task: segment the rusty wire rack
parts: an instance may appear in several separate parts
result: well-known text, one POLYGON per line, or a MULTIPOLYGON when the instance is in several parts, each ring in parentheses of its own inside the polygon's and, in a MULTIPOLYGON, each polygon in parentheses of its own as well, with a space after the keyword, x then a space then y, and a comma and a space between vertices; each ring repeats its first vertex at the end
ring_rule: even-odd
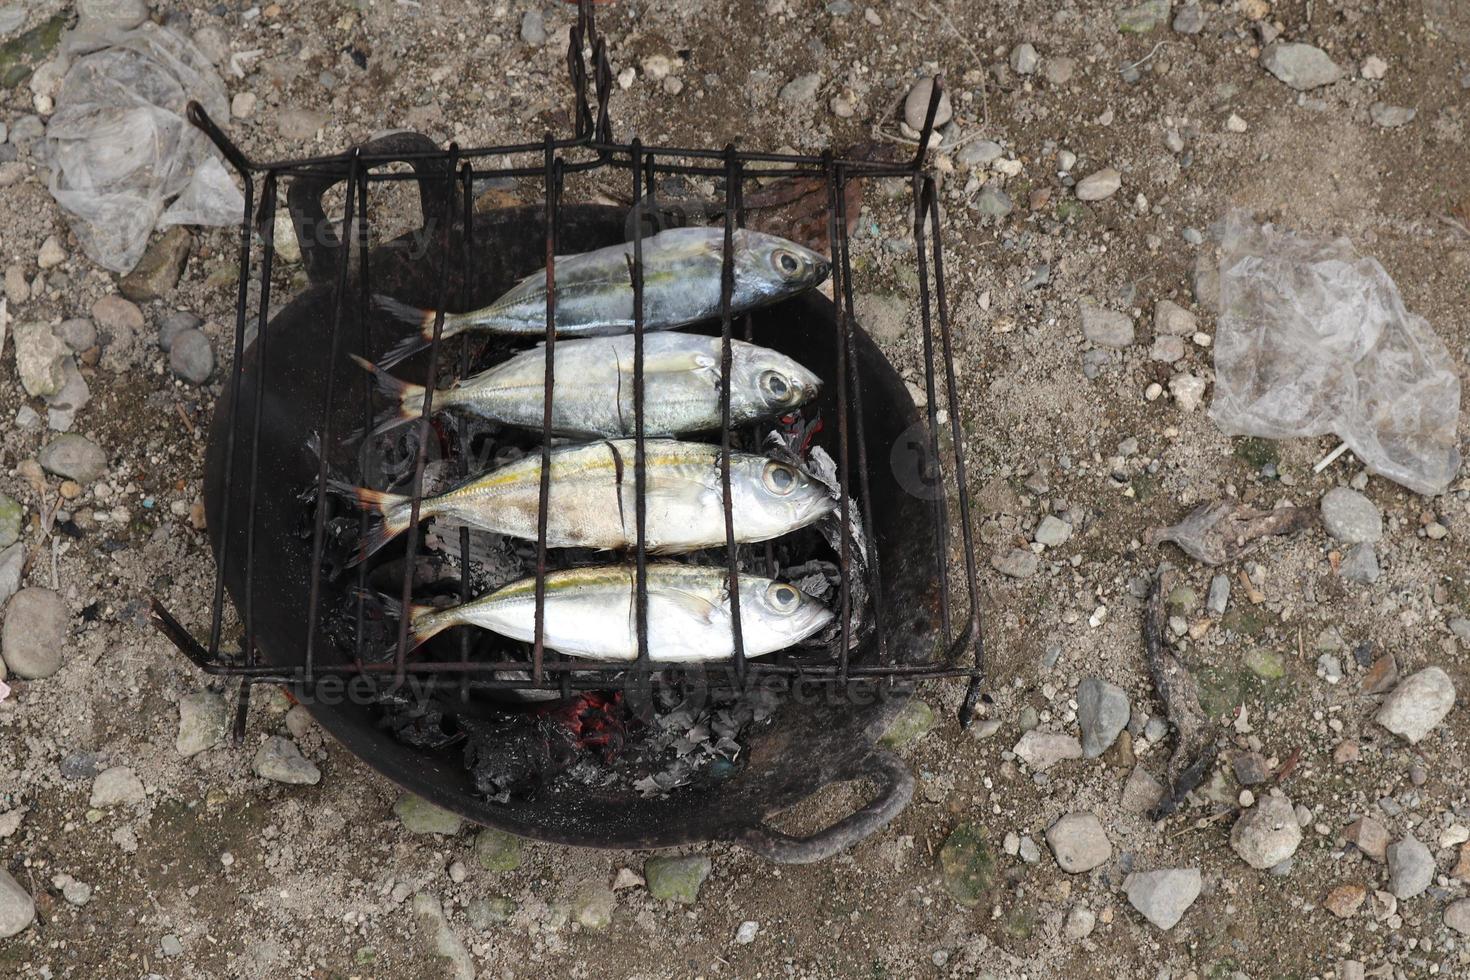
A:
MULTIPOLYGON (((602 663, 555 655, 543 645, 554 374, 557 228, 566 174, 610 168, 627 172, 633 190, 632 227, 642 230, 657 176, 722 178, 725 192, 721 308, 720 461, 734 658, 724 667, 740 685, 752 674, 839 685, 963 677, 969 680, 959 719, 967 724, 979 694, 984 668, 984 640, 944 268, 936 180, 924 165, 943 84, 936 78, 917 152, 897 163, 808 155, 660 146, 615 142, 607 106, 613 82, 605 40, 597 35, 591 3, 582 0, 566 60, 574 97, 574 136, 509 145, 376 155, 357 148, 329 155, 265 162, 250 159, 195 103, 189 106, 189 120, 206 133, 244 182, 245 208, 240 231, 233 367, 228 382, 232 408, 238 407, 247 342, 253 245, 259 248, 256 344, 265 344, 275 254, 274 223, 280 180, 334 174, 347 182, 341 227, 357 234, 359 310, 369 302, 368 191, 375 183, 436 180, 459 181, 464 268, 468 268, 476 182, 488 178, 539 178, 544 186, 546 306, 546 346, 536 563, 535 630, 529 661, 470 659, 463 636, 458 660, 427 660, 408 656, 408 616, 401 617, 392 661, 367 662, 359 655, 345 663, 324 663, 317 650, 325 540, 323 508, 318 507, 312 532, 312 577, 302 662, 294 669, 262 662, 256 640, 257 510, 260 488, 260 399, 251 418, 235 412, 226 429, 224 486, 233 486, 237 441, 249 442, 248 505, 243 515, 224 508, 219 534, 208 639, 201 643, 155 599, 153 621, 183 653, 208 674, 242 678, 236 730, 241 733, 252 683, 308 687, 324 676, 362 674, 397 686, 409 675, 452 675, 479 688, 608 689, 649 683, 645 472, 642 239, 634 235, 631 266, 634 302, 635 522, 637 662, 602 663), (745 657, 738 597, 740 584, 730 496, 733 233, 744 222, 743 184, 754 177, 819 178, 826 186, 833 301, 836 309, 837 468, 842 528, 849 527, 850 507, 861 507, 867 528, 873 528, 860 382, 853 353, 853 282, 849 252, 847 186, 855 178, 901 178, 911 182, 926 392, 927 450, 940 486, 953 479, 963 551, 964 582, 950 582, 950 508, 943 490, 932 497, 943 653, 923 663, 891 663, 883 649, 873 661, 850 662, 852 537, 840 535, 839 636, 825 656, 745 657), (244 634, 239 655, 223 650, 226 568, 232 558, 230 523, 246 520, 244 596, 234 596, 244 634), (938 375, 942 370, 953 460, 946 477, 940 455, 938 375), (387 169, 387 164, 430 162, 443 166, 443 178, 387 169), (842 482, 856 443, 857 503, 842 482), (951 609, 951 591, 968 599, 962 620, 951 609), (516 166, 513 159, 539 153, 540 166, 516 166), (858 428, 855 440, 849 432, 850 406, 858 428), (502 676, 519 668, 525 678, 502 676)), ((405 610, 412 596, 414 558, 423 544, 419 519, 436 377, 441 363, 455 194, 446 193, 437 246, 437 303, 412 479, 412 511, 400 592, 405 610)), ((335 353, 350 289, 349 248, 341 247, 333 294, 332 349, 335 353)), ((874 622, 886 617, 875 541, 871 576, 874 622)), ((337 395, 329 381, 323 394, 321 433, 324 445, 332 442, 330 409, 337 395)), ((462 561, 460 599, 471 599, 468 559, 462 561)), ((328 481, 325 451, 315 480, 320 494, 328 481)), ((371 386, 365 386, 364 417, 373 418, 371 386)), ((264 391, 264 355, 252 384, 264 391)), ((468 530, 460 529, 461 556, 469 555, 468 530)), ((461 344, 460 373, 469 369, 468 347, 461 344)))

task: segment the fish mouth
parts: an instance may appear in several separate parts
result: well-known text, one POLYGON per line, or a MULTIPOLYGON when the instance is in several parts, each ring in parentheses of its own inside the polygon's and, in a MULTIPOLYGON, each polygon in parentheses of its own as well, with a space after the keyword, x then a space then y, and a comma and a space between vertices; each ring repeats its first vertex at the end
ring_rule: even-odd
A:
POLYGON ((832 262, 816 253, 812 253, 813 270, 812 275, 811 285, 815 286, 823 282, 829 277, 832 267, 832 262))

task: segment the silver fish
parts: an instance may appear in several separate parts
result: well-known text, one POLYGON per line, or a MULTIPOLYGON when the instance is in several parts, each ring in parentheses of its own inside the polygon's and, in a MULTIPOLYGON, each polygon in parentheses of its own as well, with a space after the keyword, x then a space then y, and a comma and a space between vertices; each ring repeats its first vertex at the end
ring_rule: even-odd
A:
MULTIPOLYGON (((611 440, 556 449, 551 455, 547 537, 548 547, 578 547, 604 550, 636 547, 635 440, 611 440)), ((645 440, 646 508, 646 546, 650 553, 680 553, 726 543, 719 446, 668 439, 645 440)), ((732 518, 737 543, 770 540, 812 523, 833 510, 836 502, 827 488, 791 464, 748 453, 732 452, 730 462, 732 518)), ((421 501, 419 519, 436 517, 451 525, 466 525, 527 540, 537 539, 541 457, 538 452, 421 501)), ((378 517, 361 543, 358 561, 368 556, 409 527, 412 511, 410 497, 336 483, 333 488, 354 498, 361 508, 378 517)))
MULTIPOLYGON (((645 330, 667 330, 720 315, 723 228, 695 227, 668 230, 643 239, 641 256, 643 275, 643 322, 645 330)), ((629 266, 633 243, 624 243, 555 259, 555 321, 558 338, 626 333, 634 329, 633 291, 629 266)), ((745 229, 734 231, 732 241, 734 278, 730 309, 737 314, 790 296, 821 283, 831 270, 828 260, 808 248, 778 237, 745 229)), ((531 274, 485 308, 445 315, 441 338, 471 330, 525 336, 544 334, 546 327, 546 283, 544 270, 531 274)), ((379 363, 388 367, 432 343, 436 311, 419 309, 382 295, 374 297, 378 307, 416 327, 416 332, 392 348, 379 363)))
MULTIPOLYGON (((603 661, 633 661, 637 656, 634 569, 628 565, 576 568, 546 575, 543 638, 545 646, 568 655, 603 661)), ((647 565, 647 618, 649 659, 662 663, 717 662, 733 658, 732 616, 727 574, 724 569, 657 562, 647 565)), ((753 575, 738 576, 743 649, 746 657, 758 657, 782 650, 818 632, 834 618, 831 610, 793 585, 753 575)), ((416 647, 446 628, 471 624, 523 642, 534 640, 535 580, 528 577, 463 605, 442 609, 417 604, 410 609, 410 647, 416 647)))
MULTIPOLYGON (((613 437, 634 435, 634 337, 623 335, 561 342, 556 345, 552 427, 556 432, 613 437)), ((672 332, 647 335, 644 340, 644 419, 646 436, 664 436, 716 428, 720 425, 721 339, 672 332)), ((434 408, 457 409, 503 423, 539 429, 542 425, 546 355, 544 344, 433 394, 434 408)), ((790 358, 767 348, 731 340, 731 425, 788 412, 817 397, 821 379, 790 358)), ((354 355, 354 361, 373 373, 381 390, 398 406, 378 428, 377 432, 421 415, 426 388, 400 380, 354 355)))

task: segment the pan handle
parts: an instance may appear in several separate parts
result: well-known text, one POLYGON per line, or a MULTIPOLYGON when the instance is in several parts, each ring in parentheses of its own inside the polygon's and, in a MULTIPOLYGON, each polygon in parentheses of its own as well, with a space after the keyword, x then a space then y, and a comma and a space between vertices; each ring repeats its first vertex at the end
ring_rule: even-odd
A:
MULTIPOLYGON (((340 163, 320 165, 309 175, 294 177, 288 190, 287 203, 309 281, 314 285, 334 281, 340 267, 342 243, 337 232, 325 215, 321 198, 335 185, 347 179, 347 171, 340 163)), ((453 177, 441 156, 442 150, 431 138, 419 133, 407 131, 383 135, 359 145, 362 155, 389 158, 410 165, 420 179, 415 181, 419 189, 421 210, 426 225, 444 212, 444 194, 454 192, 453 177)), ((259 220, 273 220, 273 216, 263 216, 259 220)), ((373 166, 382 166, 381 161, 375 161, 373 166)))
POLYGON ((746 829, 735 839, 735 843, 773 862, 784 864, 807 864, 825 860, 881 829, 899 814, 911 800, 915 787, 915 779, 904 761, 889 751, 880 749, 869 754, 857 765, 849 778, 872 778, 878 785, 878 792, 873 800, 859 810, 808 837, 795 837, 761 824, 746 829))

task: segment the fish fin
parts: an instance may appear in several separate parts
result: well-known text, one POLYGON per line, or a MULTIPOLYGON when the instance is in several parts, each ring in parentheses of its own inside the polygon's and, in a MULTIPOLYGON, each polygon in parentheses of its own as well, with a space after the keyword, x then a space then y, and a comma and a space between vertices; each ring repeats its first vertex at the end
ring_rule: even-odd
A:
MULTIPOLYGON (((444 630, 455 625, 451 617, 434 615, 441 611, 432 605, 411 602, 408 608, 409 623, 407 650, 413 650, 444 630)), ((384 618, 400 624, 403 617, 403 606, 400 601, 385 594, 366 589, 352 591, 354 597, 362 597, 369 606, 375 608, 384 618)), ((392 645, 396 647, 396 634, 392 645)))
MULTIPOLYGON (((374 294, 373 299, 374 305, 391 316, 415 327, 416 331, 394 345, 382 357, 379 365, 385 368, 391 367, 432 343, 436 311, 415 307, 383 294, 374 294)), ((448 336, 452 331, 447 324, 441 336, 448 336)))
POLYGON ((676 588, 660 589, 659 594, 681 608, 695 618, 707 624, 713 624, 728 617, 721 604, 714 602, 699 594, 676 588))
POLYGON ((388 423, 378 425, 371 434, 377 435, 401 421, 412 419, 421 413, 426 391, 426 387, 401 380, 363 358, 355 354, 350 356, 354 362, 371 374, 380 392, 394 402, 399 407, 391 413, 388 423))
MULTIPOLYGON (((411 515, 411 497, 356 486, 337 480, 329 480, 328 485, 335 491, 354 500, 358 507, 373 518, 359 543, 357 552, 348 563, 349 567, 366 559, 408 528, 411 515)), ((421 504, 421 517, 428 516, 421 504)))

